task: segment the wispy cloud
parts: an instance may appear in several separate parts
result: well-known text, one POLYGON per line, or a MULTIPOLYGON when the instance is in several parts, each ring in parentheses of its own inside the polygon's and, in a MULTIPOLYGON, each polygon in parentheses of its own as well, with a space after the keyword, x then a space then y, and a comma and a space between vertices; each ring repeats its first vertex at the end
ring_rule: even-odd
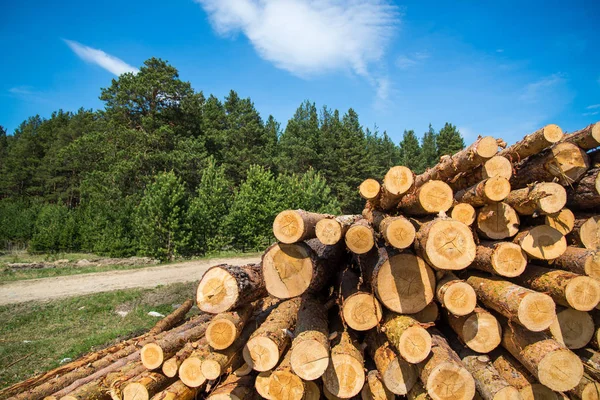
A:
POLYGON ((33 102, 44 103, 49 102, 49 97, 46 93, 41 92, 30 86, 22 85, 24 86, 18 86, 8 89, 8 96, 20 99, 29 102, 33 102))
POLYGON ((556 73, 540 79, 534 82, 527 84, 520 96, 519 99, 525 102, 534 103, 541 101, 544 97, 552 92, 556 86, 564 84, 567 80, 565 75, 561 73, 556 73))
POLYGON ((118 76, 122 74, 130 72, 135 73, 139 72, 139 70, 120 59, 104 52, 104 51, 92 48, 71 40, 63 39, 64 41, 78 57, 87 62, 95 64, 112 73, 118 76))
POLYGON ((592 116, 600 114, 600 111, 595 111, 593 112, 588 112, 581 114, 584 116, 592 116))
POLYGON ((30 95, 35 94, 31 86, 18 86, 18 87, 14 87, 9 89, 8 92, 17 95, 30 95))
POLYGON ((600 108, 600 104, 592 104, 594 105, 587 106, 586 109, 587 110, 597 109, 600 108))
POLYGON ((422 52, 416 52, 409 55, 401 55, 397 57, 395 63, 398 68, 403 69, 408 69, 415 66, 419 64, 430 57, 430 53, 424 51, 422 52))
MULTIPOLYGON (((272 63, 277 67, 304 78, 333 71, 349 71, 366 78, 373 84, 378 78, 371 77, 369 65, 380 60, 384 54, 390 39, 400 21, 400 10, 388 0, 194 0, 204 8, 215 31, 222 36, 233 35, 240 32, 248 38, 260 57, 272 63)), ((375 84, 374 89, 385 96, 385 85, 375 84)))

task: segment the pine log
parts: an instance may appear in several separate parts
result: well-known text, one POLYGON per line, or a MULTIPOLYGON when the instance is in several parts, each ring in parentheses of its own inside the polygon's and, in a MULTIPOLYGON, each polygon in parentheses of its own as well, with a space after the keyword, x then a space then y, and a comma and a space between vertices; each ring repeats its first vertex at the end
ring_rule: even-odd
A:
POLYGON ((334 246, 323 245, 320 241, 314 239, 303 243, 287 244, 276 243, 267 249, 262 258, 262 271, 266 289, 272 296, 283 299, 299 296, 306 292, 317 292, 325 286, 335 271, 334 267, 342 254, 342 248, 339 244, 334 246))
POLYGON ((197 348, 198 344, 204 343, 205 339, 204 338, 199 341, 186 343, 176 354, 167 360, 163 362, 161 369, 164 375, 170 377, 176 377, 180 367, 184 360, 191 356, 191 355, 197 348))
POLYGON ((254 387, 257 392, 262 398, 269 399, 271 398, 269 394, 269 388, 272 371, 268 371, 260 372, 255 379, 254 387))
POLYGON ((409 314, 419 312, 429 304, 433 299, 435 287, 435 277, 431 269, 422 258, 409 253, 396 254, 393 250, 381 246, 377 252, 373 251, 365 256, 359 258, 359 264, 362 270, 363 278, 368 283, 379 300, 389 309, 398 313, 409 314))
POLYGON ((457 203, 452 209, 450 214, 451 218, 459 221, 463 223, 468 226, 471 226, 474 222, 476 217, 476 213, 475 209, 472 205, 465 203, 457 203))
POLYGON ((290 338, 286 331, 293 329, 296 323, 297 314, 300 306, 300 298, 293 298, 279 304, 270 314, 266 320, 256 329, 247 342, 243 350, 243 356, 246 363, 257 371, 264 371, 269 370, 276 366, 279 361, 281 356, 290 343, 290 338))
POLYGON ((342 317, 345 323, 351 328, 358 331, 365 331, 377 326, 382 317, 382 309, 380 304, 374 295, 367 290, 366 285, 361 285, 360 280, 358 275, 349 269, 346 269, 339 274, 338 284, 342 298, 342 317))
POLYGON ((365 254, 373 248, 375 244, 375 232, 367 220, 361 219, 354 223, 347 231, 344 238, 347 248, 352 252, 356 254, 365 254))
POLYGON ((273 223, 273 233, 277 240, 286 244, 290 244, 314 238, 316 237, 315 230, 316 224, 322 219, 328 217, 328 215, 309 212, 302 210, 286 210, 279 213, 276 217, 273 223))
POLYGON ((558 304, 576 309, 580 311, 589 311, 595 308, 600 301, 600 282, 587 276, 578 275, 568 271, 554 270, 533 265, 529 265, 522 275, 514 278, 517 283, 536 291, 546 293, 558 304))
POLYGON ((585 150, 590 150, 600 146, 600 122, 596 122, 580 130, 574 132, 570 134, 565 135, 562 141, 574 144, 581 148, 585 150))
POLYGON ((597 209, 600 205, 600 167, 596 167, 587 171, 587 172, 573 187, 568 189, 568 198, 567 205, 575 209, 597 209))
POLYGON ((380 195, 381 187, 380 183, 374 179, 368 178, 361 183, 359 187, 359 193, 362 198, 369 201, 377 201, 380 195))
POLYGON ((237 376, 244 376, 248 375, 253 372, 253 369, 244 362, 241 366, 234 371, 232 372, 237 376))
POLYGON ((562 186, 568 186, 578 181, 586 172, 590 166, 589 156, 580 148, 570 143, 558 143, 552 147, 523 161, 517 165, 517 171, 512 177, 510 181, 513 188, 522 188, 533 182, 551 182, 556 179, 562 186))
POLYGON ((454 199, 458 202, 466 203, 471 205, 474 207, 480 207, 487 204, 503 201, 505 199, 511 194, 511 187, 509 182, 506 178, 500 177, 493 177, 482 181, 475 185, 460 191, 455 194, 454 199))
POLYGON ((487 160, 491 158, 497 154, 498 148, 503 142, 490 136, 480 137, 472 144, 466 148, 450 156, 446 155, 441 157, 440 162, 420 175, 416 177, 415 186, 419 187, 431 180, 438 180, 447 181, 453 177, 460 173, 469 171, 481 165, 487 160))
POLYGON ((409 392, 407 395, 408 400, 430 400, 431 398, 427 392, 423 385, 420 381, 417 381, 413 387, 409 392))
POLYGON ((409 316, 423 324, 434 323, 439 317, 439 309, 436 302, 433 301, 427 305, 424 309, 416 313, 408 314, 409 316))
POLYGON ((521 215, 532 215, 537 213, 544 214, 551 214, 559 212, 565 206, 567 199, 567 194, 565 188, 556 183, 550 182, 540 182, 528 187, 511 191, 504 201, 504 202, 512 207, 521 215))
POLYGON ((201 360, 201 367, 202 375, 208 380, 214 380, 228 373, 231 373, 244 363, 241 350, 253 331, 250 326, 239 339, 230 347, 224 350, 213 350, 207 353, 201 360))
POLYGON ((600 383, 594 380, 588 375, 584 374, 578 385, 573 389, 569 393, 570 397, 581 400, 598 400, 600 397, 600 383))
POLYGON ((389 391, 383 382, 377 369, 368 371, 366 381, 361 392, 361 400, 393 400, 395 397, 393 393, 389 391))
POLYGON ((198 392, 198 388, 191 388, 187 386, 179 380, 174 383, 164 390, 160 392, 153 396, 151 400, 194 400, 198 392))
POLYGON ((499 152, 499 155, 507 158, 513 162, 518 162, 530 156, 537 154, 555 143, 559 142, 564 136, 561 128, 554 124, 550 124, 526 136, 520 141, 499 152))
POLYGON ((437 180, 431 180, 418 187, 405 195, 400 201, 398 206, 403 213, 411 215, 423 215, 434 214, 447 211, 453 206, 453 191, 447 183, 437 180))
POLYGON ((543 216, 544 220, 543 223, 552 227, 560 232, 561 234, 566 235, 571 232, 574 227, 575 223, 575 217, 572 211, 566 208, 564 208, 556 213, 543 216))
POLYGON ((345 398, 349 398, 358 394, 362 388, 365 380, 365 375, 363 367, 364 362, 362 352, 357 342, 351 338, 350 334, 345 331, 338 335, 336 339, 332 344, 330 362, 325 372, 322 377, 324 386, 329 392, 335 396, 345 398))
POLYGON ((547 225, 538 225, 538 226, 527 228, 522 228, 513 240, 514 243, 519 244, 524 252, 531 257, 535 259, 548 260, 552 260, 561 256, 566 250, 567 246, 567 242, 564 236, 557 230, 547 225))
POLYGON ((320 400, 321 398, 321 390, 319 386, 315 381, 304 381, 304 395, 303 400, 320 400))
POLYGON ((492 309, 509 319, 520 324, 530 330, 535 331, 542 331, 548 328, 556 317, 555 308, 555 304, 550 296, 514 284, 497 277, 485 277, 476 275, 472 275, 467 278, 467 282, 473 287, 477 295, 479 301, 483 303, 487 308, 492 309))
POLYGON ((525 270, 527 263, 527 259, 525 254, 519 245, 509 242, 494 241, 496 242, 482 241, 477 247, 474 262, 468 267, 493 274, 506 277, 514 277, 519 275, 525 270))
POLYGON ((253 311, 252 305, 248 304, 233 311, 222 313, 214 317, 212 321, 208 325, 205 335, 208 343, 213 349, 220 350, 226 349, 234 343, 241 333, 246 323, 251 316, 253 311))
POLYGON ((466 346, 475 351, 481 353, 488 353, 496 348, 500 345, 502 334, 502 328, 496 317, 483 308, 478 307, 470 314, 458 317, 447 313, 447 318, 448 324, 466 346))
POLYGON ((387 244, 398 249, 404 249, 410 247, 414 241, 415 235, 415 227, 408 219, 402 216, 393 217, 375 209, 367 203, 367 205, 363 211, 363 216, 383 238, 387 244))
POLYGON ((291 368, 296 375, 302 379, 307 380, 315 380, 322 376, 328 366, 330 349, 328 340, 329 334, 327 314, 324 306, 317 300, 308 296, 304 296, 301 301, 300 307, 297 314, 297 322, 291 349, 289 352, 291 368))
POLYGON ((242 266, 232 266, 223 264, 212 267, 206 271, 199 283, 197 291, 197 305, 203 311, 216 314, 231 310, 239 306, 247 304, 258 299, 266 296, 265 283, 262 276, 260 264, 253 264, 242 266))
POLYGON ((210 352, 210 349, 204 343, 204 339, 197 347, 181 364, 178 371, 178 377, 183 383, 190 387, 199 387, 205 384, 208 380, 202 372, 202 362, 210 352))
POLYGON ((302 400, 305 390, 303 380, 296 374, 295 374, 291 364, 291 350, 287 352, 282 361, 272 373, 269 380, 268 395, 271 400, 302 400))
POLYGON ((409 168, 402 166, 396 166, 389 169, 384 178, 377 206, 383 210, 389 210, 396 207, 403 195, 410 191, 414 184, 414 173, 409 168))
POLYGON ((316 236, 324 245, 336 245, 345 235, 350 226, 360 219, 361 215, 341 215, 343 216, 329 217, 319 220, 315 228, 316 236))
POLYGON ((600 353, 596 351, 589 348, 584 348, 575 351, 577 355, 583 364, 584 371, 593 379, 600 382, 600 353))
POLYGON ((467 283, 460 279, 450 272, 446 272, 442 278, 438 281, 436 289, 436 298, 438 302, 452 314, 458 316, 462 316, 470 314, 475 309, 477 298, 474 289, 467 283))
POLYGON ((600 252, 572 246, 568 246, 565 252, 557 258, 549 261, 539 260, 533 261, 537 264, 572 272, 576 274, 589 276, 598 280, 600 280, 600 252))
POLYGON ((583 374, 583 365, 577 356, 563 345, 543 332, 532 332, 516 324, 506 324, 503 334, 502 346, 507 350, 518 360, 544 385, 555 391, 567 391, 573 389, 579 382, 583 374))
POLYGON ((573 229, 569 237, 571 241, 578 245, 594 251, 600 250, 600 215, 594 215, 592 216, 583 218, 579 218, 575 220, 573 229))
POLYGON ((477 184, 480 181, 494 177, 501 177, 509 180, 512 176, 513 170, 511 162, 507 158, 500 156, 494 156, 486 161, 483 165, 472 170, 461 173, 457 175, 449 181, 447 181, 454 191, 459 191, 477 184))
POLYGON ((193 300, 188 298, 185 302, 180 305, 177 309, 167 316, 159 321, 155 326, 148 331, 148 337, 170 329, 184 319, 186 315, 193 305, 193 300))
POLYGON ((500 202, 501 203, 490 204, 479 209, 477 216, 477 230, 479 234, 488 239, 495 240, 502 240, 516 235, 519 231, 519 227, 520 221, 518 215, 514 209, 506 203, 500 202))
POLYGON ((549 328, 552 336, 561 343, 571 350, 583 348, 590 342, 595 332, 594 323, 592 317, 586 312, 580 311, 566 307, 557 307, 557 318, 549 328))
POLYGON ((386 388, 391 392, 397 395, 404 395, 408 393, 414 385, 418 379, 418 372, 416 366, 409 363, 398 355, 392 348, 386 337, 382 334, 372 330, 367 334, 366 339, 367 348, 371 357, 374 361, 378 372, 386 388))
POLYGON ((175 381, 175 379, 167 377, 160 373, 148 371, 133 379, 123 390, 123 400, 149 400, 154 395, 165 389, 175 381))
POLYGON ((416 235, 415 246, 415 251, 433 267, 440 270, 459 270, 464 269, 473 262, 476 252, 476 247, 471 229, 466 225, 450 218, 438 218, 422 225, 416 235))
POLYGON ((252 399, 254 384, 254 376, 250 375, 239 377, 230 374, 225 380, 218 385, 206 399, 209 400, 248 400, 252 399))
POLYGON ((407 315, 400 315, 392 312, 388 312, 382 327, 382 330, 391 344, 405 360, 412 364, 416 364, 424 360, 429 354, 431 350, 431 337, 427 330, 423 327, 419 321, 414 319, 407 315))
POLYGON ((438 332, 434 330, 432 333, 432 350, 430 356, 424 361, 418 365, 420 373, 420 378, 424 385, 430 397, 434 400, 471 400, 475 394, 475 383, 473 378, 470 373, 466 370, 459 357, 450 347, 443 336, 438 332))

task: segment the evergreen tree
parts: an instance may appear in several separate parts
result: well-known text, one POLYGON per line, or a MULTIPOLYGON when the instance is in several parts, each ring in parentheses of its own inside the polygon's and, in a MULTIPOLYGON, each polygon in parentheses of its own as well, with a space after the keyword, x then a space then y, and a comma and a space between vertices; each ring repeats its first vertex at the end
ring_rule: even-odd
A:
POLYGON ((449 123, 445 123, 444 127, 440 131, 437 138, 437 149, 438 157, 441 157, 443 155, 451 155, 464 148, 465 146, 464 141, 460 133, 455 126, 449 123))
POLYGON ((422 158, 425 169, 436 165, 439 159, 436 145, 437 139, 437 135, 433 128, 431 124, 429 124, 429 131, 425 132, 422 138, 421 147, 422 158))
POLYGON ((421 149, 419 142, 413 130, 405 130, 403 136, 402 140, 400 143, 400 154, 401 164, 411 169, 417 174, 418 174, 424 171, 423 165, 421 149))
POLYGON ((186 203, 186 196, 184 184, 173 172, 163 173, 156 175, 154 182, 147 187, 135 214, 135 229, 139 244, 140 252, 164 260, 171 260, 187 247, 189 239, 188 228, 185 223, 186 203))
POLYGON ((278 144, 279 150, 277 158, 277 164, 280 170, 285 173, 302 173, 306 171, 311 167, 316 168, 320 168, 320 161, 323 156, 319 151, 318 145, 320 142, 319 120, 315 104, 305 100, 296 111, 292 119, 289 120, 285 130, 281 136, 278 144))
POLYGON ((73 214, 66 206, 49 204, 41 208, 36 220, 33 236, 30 243, 30 250, 35 251, 51 252, 72 250, 76 248, 77 234, 75 220, 73 214))
POLYGON ((290 175, 278 175, 277 182, 281 186, 282 196, 282 200, 280 206, 280 210, 287 209, 302 209, 320 213, 337 214, 341 212, 339 203, 322 175, 313 169, 308 169, 310 170, 301 176, 296 174, 290 175))

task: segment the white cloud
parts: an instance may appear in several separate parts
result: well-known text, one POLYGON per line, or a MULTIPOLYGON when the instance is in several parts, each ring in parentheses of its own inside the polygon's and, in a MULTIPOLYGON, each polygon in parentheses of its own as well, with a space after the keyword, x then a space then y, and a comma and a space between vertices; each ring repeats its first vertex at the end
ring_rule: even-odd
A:
POLYGON ((544 99, 548 95, 552 95, 555 87, 566 83, 566 77, 560 73, 556 73, 540 79, 534 82, 527 84, 519 97, 520 100, 529 103, 536 103, 544 99))
POLYGON ((600 108, 600 104, 596 104, 588 106, 587 105, 586 109, 589 110, 600 108))
POLYGON ((233 35, 240 32, 246 36, 260 56, 280 68, 302 78, 334 71, 350 71, 367 79, 380 96, 387 97, 389 82, 384 78, 372 77, 369 71, 369 65, 378 61, 383 57, 387 45, 399 22, 400 14, 399 9, 386 0, 194 0, 204 8, 215 31, 222 36, 233 35))
POLYGON ((600 111, 593 111, 595 112, 590 112, 584 113, 581 115, 586 116, 592 116, 600 114, 600 111))
POLYGON ((36 94, 35 93, 30 86, 17 86, 19 87, 14 87, 9 89, 9 93, 16 95, 23 95, 23 96, 36 94))
POLYGON ((408 55, 401 55, 397 57, 395 63, 398 68, 403 69, 408 69, 416 65, 429 58, 430 58, 430 54, 424 51, 422 52, 418 52, 408 55))
POLYGON ((122 74, 130 72, 135 73, 139 72, 139 70, 120 59, 104 52, 104 51, 89 47, 74 41, 64 39, 65 42, 75 54, 85 61, 91 63, 96 64, 108 71, 118 76, 122 74))

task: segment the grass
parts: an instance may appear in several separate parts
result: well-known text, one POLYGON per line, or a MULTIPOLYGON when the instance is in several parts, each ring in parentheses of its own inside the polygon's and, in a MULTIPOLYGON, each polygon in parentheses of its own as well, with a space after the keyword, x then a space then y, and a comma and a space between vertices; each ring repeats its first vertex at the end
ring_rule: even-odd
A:
MULTIPOLYGON (((15 262, 35 262, 46 261, 50 262, 62 259, 67 259, 73 263, 82 259, 97 259, 100 257, 93 254, 79 253, 39 254, 17 253, 16 254, 4 255, 0 256, 0 286, 4 283, 21 280, 61 276, 118 270, 125 270, 142 268, 156 265, 146 264, 129 266, 117 265, 88 266, 66 265, 59 265, 53 268, 33 269, 10 269, 7 264, 15 262)), ((235 257, 248 257, 260 255, 262 253, 242 253, 230 251, 211 254, 201 257, 173 261, 173 263, 196 260, 204 260, 212 258, 235 257)), ((166 265, 171 263, 160 264, 166 265)))
POLYGON ((195 283, 180 283, 149 289, 131 289, 43 302, 30 302, 0 307, 0 389, 39 373, 57 367, 64 358, 74 359, 94 349, 98 349, 120 340, 140 334, 152 327, 159 319, 146 315, 150 311, 156 311, 166 315, 187 298, 193 298, 195 283), (124 318, 119 315, 115 311, 130 311, 124 318), (21 361, 11 365, 15 360, 28 356, 21 361))

